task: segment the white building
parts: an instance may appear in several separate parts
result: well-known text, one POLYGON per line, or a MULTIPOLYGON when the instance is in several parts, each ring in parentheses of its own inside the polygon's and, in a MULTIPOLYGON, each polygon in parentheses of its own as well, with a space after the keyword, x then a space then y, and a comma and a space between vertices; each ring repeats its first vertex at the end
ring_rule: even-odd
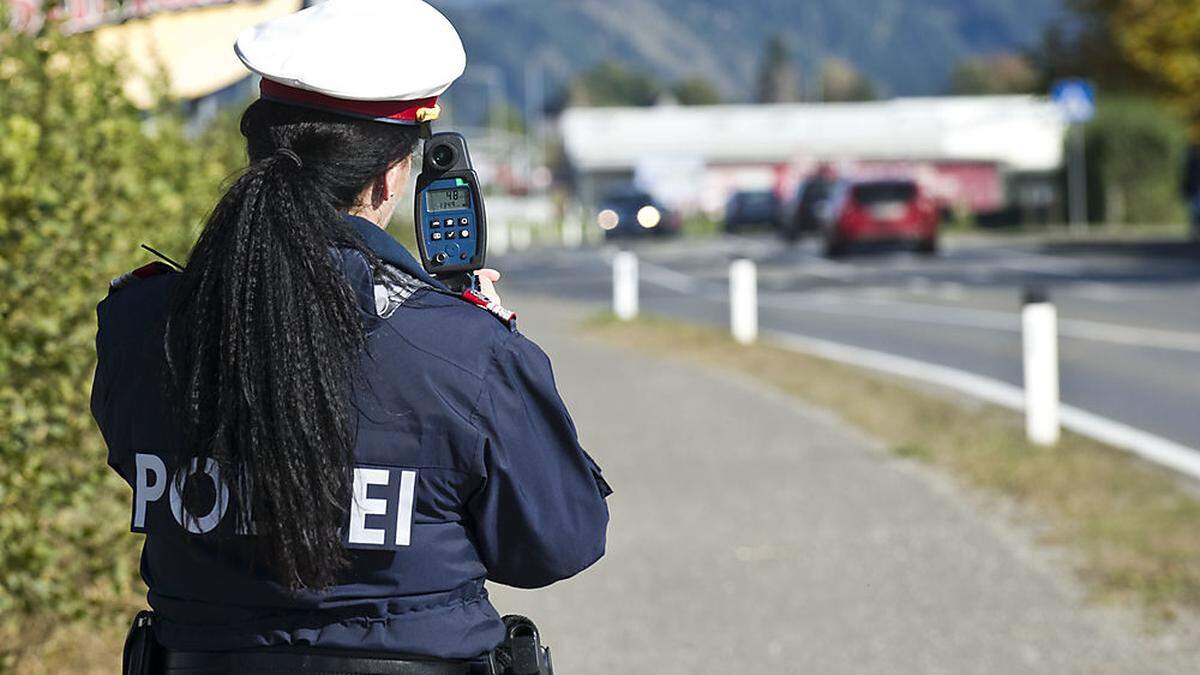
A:
POLYGON ((1057 107, 1046 99, 1029 96, 906 98, 867 103, 685 106, 664 105, 648 108, 571 108, 558 120, 565 153, 582 200, 593 203, 616 185, 634 180, 679 208, 717 211, 731 192, 741 189, 774 189, 786 194, 819 163, 833 163, 844 175, 906 174, 917 178, 945 202, 983 213, 1050 207, 1055 202, 1067 125, 1057 107))

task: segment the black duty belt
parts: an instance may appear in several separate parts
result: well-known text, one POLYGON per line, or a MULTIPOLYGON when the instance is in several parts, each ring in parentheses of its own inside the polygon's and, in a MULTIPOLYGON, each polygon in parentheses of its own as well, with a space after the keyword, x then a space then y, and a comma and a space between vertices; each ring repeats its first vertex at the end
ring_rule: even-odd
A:
POLYGON ((311 673, 335 675, 468 675, 473 672, 471 663, 457 661, 367 657, 326 654, 274 652, 184 652, 167 650, 164 656, 164 673, 172 675, 260 675, 290 673, 311 673))

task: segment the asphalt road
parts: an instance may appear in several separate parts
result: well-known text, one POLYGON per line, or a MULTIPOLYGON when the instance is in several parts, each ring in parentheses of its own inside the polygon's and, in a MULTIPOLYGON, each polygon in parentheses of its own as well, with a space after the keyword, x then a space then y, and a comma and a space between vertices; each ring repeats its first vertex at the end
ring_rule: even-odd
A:
MULTIPOLYGON (((766 235, 697 240, 635 242, 629 245, 641 261, 641 307, 646 312, 716 324, 727 323, 727 264, 732 257, 748 257, 758 262, 761 327, 882 351, 964 370, 1021 385, 1020 298, 1025 287, 1046 289, 1059 309, 1062 398, 1064 402, 1198 449, 1200 443, 1200 249, 1183 244, 1049 244, 1026 240, 950 239, 936 258, 888 249, 863 251, 836 261, 821 258, 813 241, 788 249, 766 235)), ((611 297, 610 247, 595 249, 525 251, 496 258, 492 264, 504 270, 508 287, 567 299, 603 303, 611 297)))

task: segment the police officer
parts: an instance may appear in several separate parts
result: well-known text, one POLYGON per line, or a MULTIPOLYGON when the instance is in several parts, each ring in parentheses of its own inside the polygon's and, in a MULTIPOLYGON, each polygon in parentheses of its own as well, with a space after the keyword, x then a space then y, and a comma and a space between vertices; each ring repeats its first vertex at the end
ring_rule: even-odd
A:
MULTIPOLYGON (((505 626, 488 599, 484 580, 525 588, 543 587, 584 570, 604 554, 608 488, 597 466, 581 447, 543 351, 519 332, 494 293, 495 272, 481 273, 491 312, 458 296, 424 271, 384 229, 405 195, 420 124, 438 115, 438 97, 465 69, 461 39, 445 17, 420 0, 333 0, 245 31, 236 42, 237 55, 261 77, 261 96, 241 118, 251 163, 214 208, 182 271, 157 262, 118 279, 98 310, 97 360, 92 409, 109 447, 109 464, 133 487, 131 529, 145 535, 141 566, 154 616, 140 620, 165 651, 150 670, 173 673, 229 672, 474 673, 504 637, 505 626)), ((135 630, 134 650, 146 650, 147 630, 135 630)))

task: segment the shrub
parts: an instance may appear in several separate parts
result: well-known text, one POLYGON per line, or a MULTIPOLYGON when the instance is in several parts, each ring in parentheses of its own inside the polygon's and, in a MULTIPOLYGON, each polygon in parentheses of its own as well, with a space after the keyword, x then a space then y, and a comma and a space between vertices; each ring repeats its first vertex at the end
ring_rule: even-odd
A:
POLYGON ((1119 98, 1102 101, 1095 118, 1086 129, 1090 200, 1089 210, 1095 220, 1114 223, 1151 224, 1178 222, 1184 217, 1179 188, 1187 136, 1185 123, 1160 103, 1147 99, 1119 98))
POLYGON ((104 446, 88 410, 94 362, 95 304, 105 295, 109 279, 144 262, 148 256, 136 248, 143 240, 182 256, 217 195, 221 183, 241 160, 241 141, 223 124, 203 138, 190 138, 178 116, 166 112, 149 116, 124 97, 117 61, 98 52, 89 36, 63 36, 48 28, 38 36, 0 30, 0 317, 4 321, 0 339, 0 672, 16 664, 22 644, 36 649, 55 627, 75 621, 101 622, 124 620, 131 600, 136 601, 138 538, 128 534, 128 490, 106 466, 104 446))

